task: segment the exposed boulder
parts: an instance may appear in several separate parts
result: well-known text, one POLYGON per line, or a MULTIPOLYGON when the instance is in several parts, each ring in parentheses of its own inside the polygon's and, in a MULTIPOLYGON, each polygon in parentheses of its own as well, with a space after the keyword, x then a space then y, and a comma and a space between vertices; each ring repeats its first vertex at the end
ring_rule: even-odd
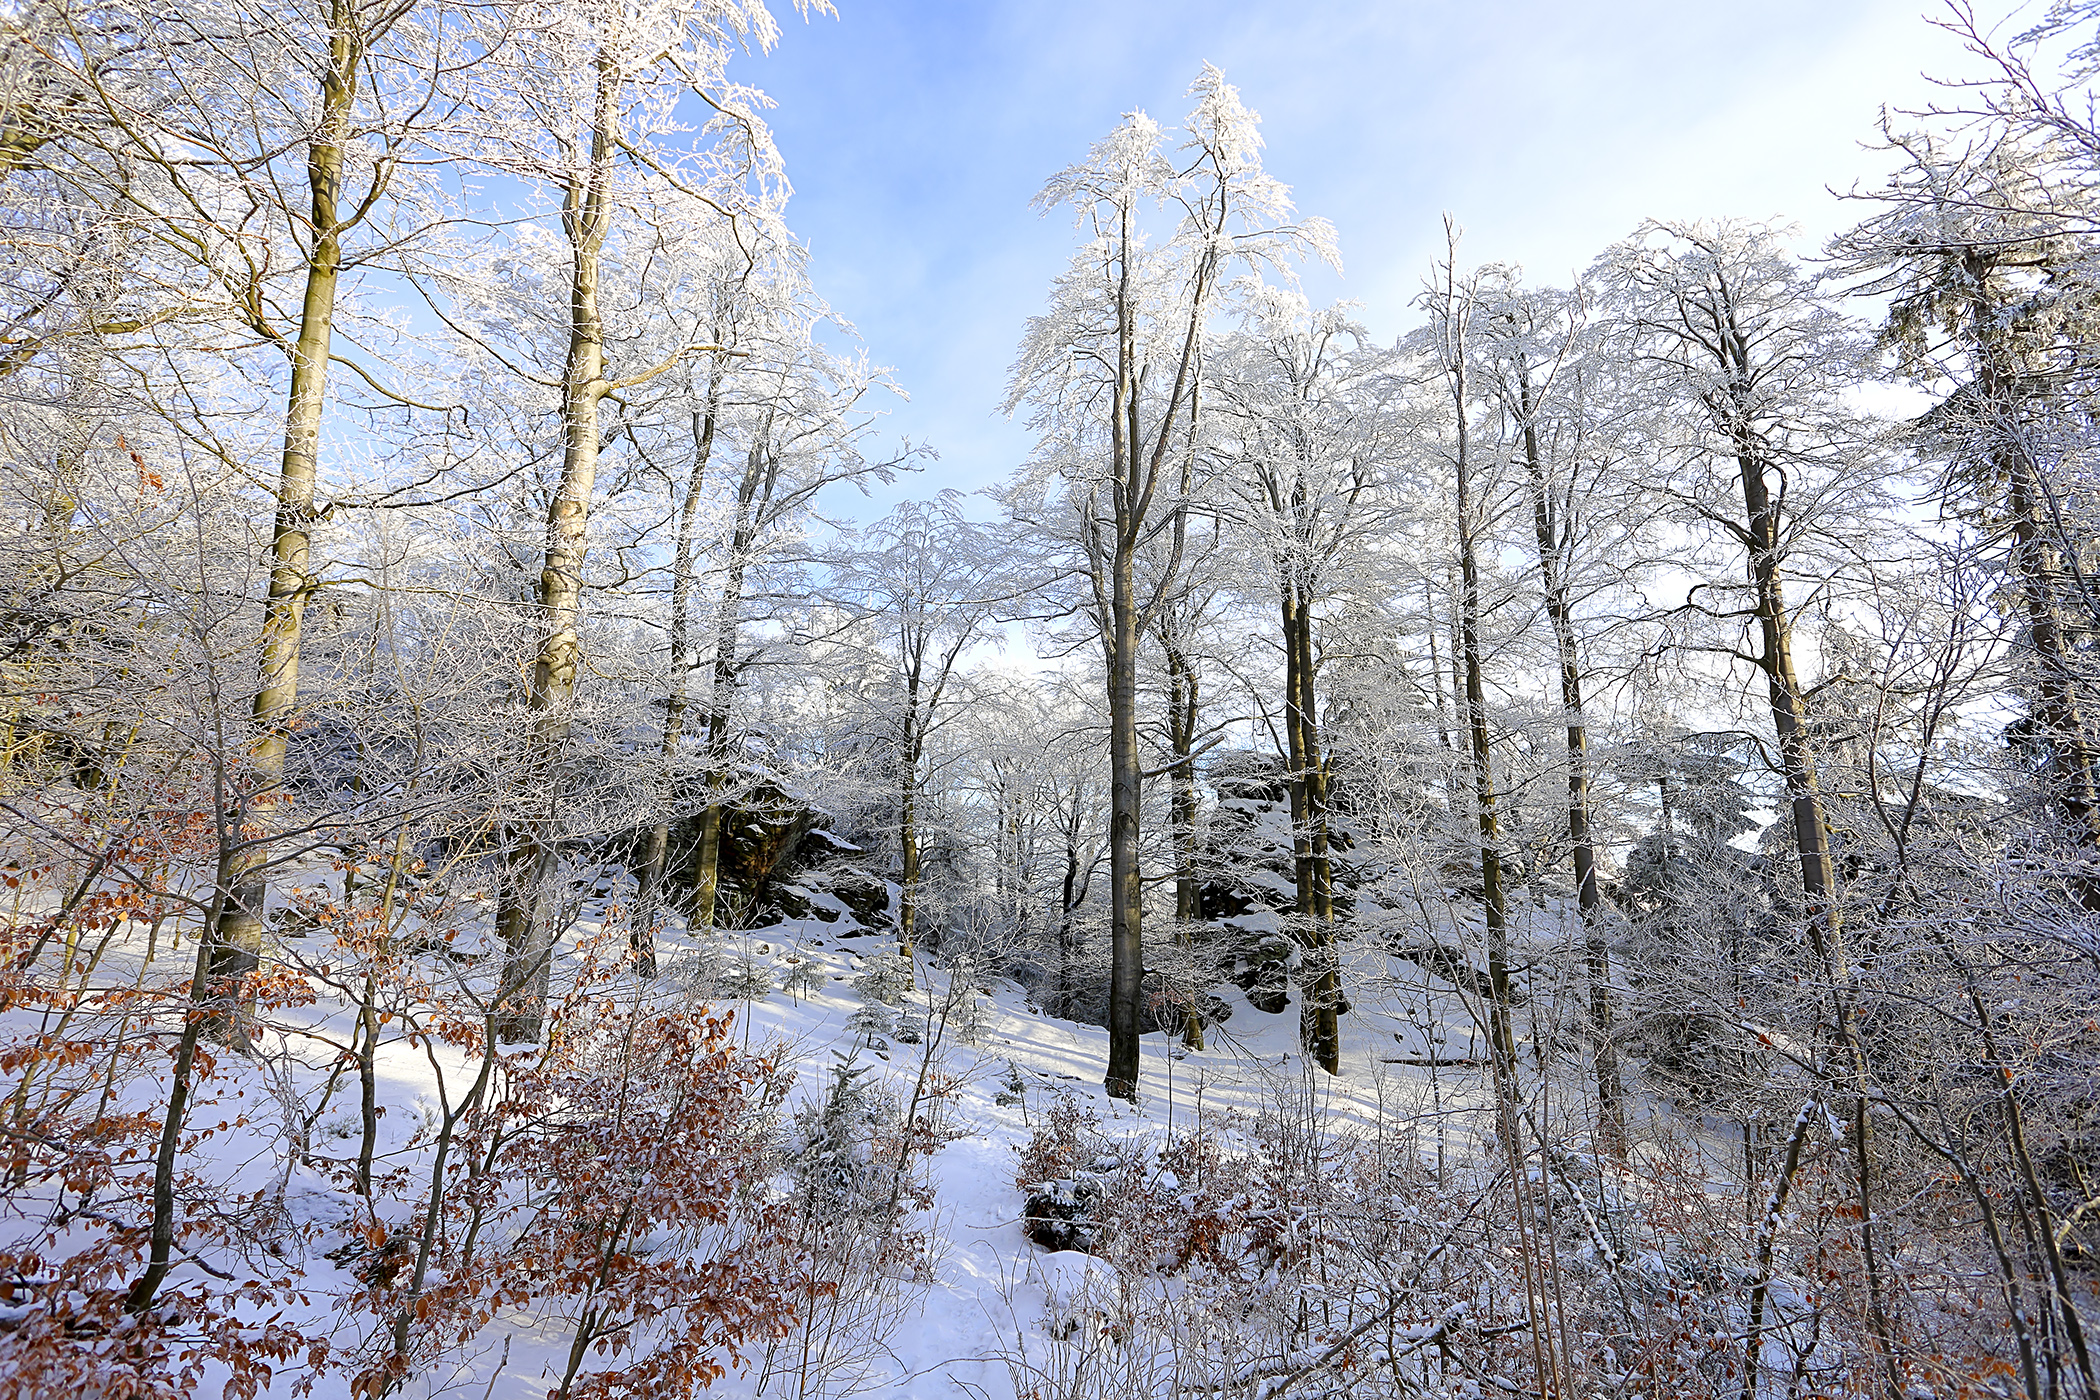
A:
POLYGON ((871 929, 883 926, 890 918, 891 897, 888 883, 858 867, 840 861, 826 865, 810 873, 807 879, 812 888, 821 889, 843 904, 862 925, 871 929))
POLYGON ((770 902, 783 918, 796 919, 815 917, 826 922, 836 921, 838 912, 813 903, 809 891, 794 883, 775 883, 770 888, 770 902))
POLYGON ((1250 1006, 1267 1014, 1280 1014, 1290 1006, 1288 991, 1291 948, 1283 935, 1271 933, 1257 937, 1246 945, 1242 957, 1245 968, 1233 979, 1246 995, 1250 1006))
POLYGON ((1026 1195, 1022 1221, 1024 1232, 1032 1242, 1050 1252, 1073 1251, 1093 1253, 1101 1243, 1102 1225, 1096 1214, 1107 1185, 1101 1175, 1082 1171, 1073 1177, 1038 1183, 1026 1195))
MULTIPOLYGON (((766 916, 780 913, 774 886, 794 874, 798 851, 808 833, 825 817, 768 782, 762 782, 724 812, 717 861, 717 909, 732 916, 727 922, 751 927, 767 921, 766 916)), ((692 838, 685 865, 685 886, 696 887, 700 877, 699 817, 688 818, 692 838)))
MULTIPOLYGON (((757 927, 785 918, 839 919, 834 900, 870 929, 883 924, 890 904, 887 884, 856 863, 864 854, 861 848, 830 830, 831 816, 792 795, 770 779, 756 778, 724 812, 717 862, 716 918, 723 927, 757 927)), ((700 882, 702 812, 695 811, 673 823, 667 880, 672 898, 689 901, 700 882)))

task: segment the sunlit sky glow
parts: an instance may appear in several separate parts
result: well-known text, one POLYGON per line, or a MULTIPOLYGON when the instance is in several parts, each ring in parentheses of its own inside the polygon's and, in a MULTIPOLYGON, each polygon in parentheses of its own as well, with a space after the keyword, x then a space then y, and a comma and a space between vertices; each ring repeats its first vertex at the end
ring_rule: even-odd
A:
MULTIPOLYGON (((1923 0, 1764 0, 1752 5, 1655 0, 1348 3, 1332 0, 838 0, 839 16, 798 21, 782 0, 783 39, 776 53, 738 66, 780 104, 772 117, 795 190, 790 223, 813 248, 816 284, 912 397, 892 407, 885 433, 930 442, 942 459, 881 499, 978 488, 1002 478, 1029 450, 1028 434, 996 413, 1016 340, 1075 242, 1069 220, 1030 210, 1036 188, 1136 107, 1171 125, 1202 61, 1217 63, 1263 120, 1269 170, 1292 187, 1299 210, 1338 225, 1346 275, 1307 278, 1316 299, 1356 298, 1373 332, 1386 339, 1412 323, 1408 305, 1441 247, 1440 215, 1449 210, 1466 228, 1465 261, 1517 261, 1538 281, 1561 281, 1645 216, 1775 215, 1801 225, 1806 249, 1857 216, 1828 190, 1879 182, 1885 158, 1867 149, 1881 107, 1916 107, 1944 95, 1925 77, 1975 74, 1956 40, 1927 22, 1923 0)), ((1977 12, 2013 32, 2039 16, 2041 6, 1982 0, 1977 12)))

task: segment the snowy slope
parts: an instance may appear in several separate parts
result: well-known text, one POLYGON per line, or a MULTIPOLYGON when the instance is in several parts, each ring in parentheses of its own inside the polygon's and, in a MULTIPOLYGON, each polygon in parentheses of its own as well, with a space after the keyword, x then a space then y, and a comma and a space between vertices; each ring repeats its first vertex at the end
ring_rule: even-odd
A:
MULTIPOLYGON (((869 1069, 865 1084, 901 1103, 933 1078, 937 1148, 914 1165, 904 1230, 924 1237, 920 1264, 843 1318, 823 1393, 901 1396, 1077 1394, 1072 1368, 1115 1349, 1100 1341, 1114 1271, 1084 1253, 1047 1253, 1024 1233, 1020 1159, 1055 1108, 1091 1117, 1090 1141, 1110 1142, 1154 1184, 1163 1179, 1157 1148, 1201 1123, 1228 1140, 1281 1104, 1334 1132, 1409 1133, 1420 1160, 1458 1163, 1479 1152, 1479 1071, 1431 1064, 1429 1052, 1462 1059, 1470 1034, 1462 999, 1406 961, 1360 950, 1350 971, 1342 1076, 1309 1075, 1297 1048, 1297 1012, 1261 1013, 1229 982, 1214 989, 1232 1010, 1195 1052, 1170 1033, 1146 1035, 1138 1103, 1109 1099, 1101 1087, 1106 1031, 1044 1015, 1016 982, 987 979, 957 989, 934 957, 918 957, 906 1005, 880 1011, 875 1020, 939 1021, 944 1001, 959 1009, 919 1044, 867 1030, 866 973, 883 962, 889 940, 846 919, 808 918, 697 942, 676 932, 662 940, 663 975, 646 985, 622 976, 602 996, 685 1007, 710 990, 734 1017, 734 1040, 793 1070, 794 1084, 777 1116, 782 1133, 824 1095, 835 1061, 850 1054, 869 1069)), ((357 1153, 358 1104, 338 1051, 351 1043, 355 1010, 323 984, 313 1005, 277 1008, 253 1058, 222 1053, 189 1126, 211 1130, 190 1145, 185 1165, 230 1199, 256 1199, 255 1256, 212 1255, 214 1269, 298 1284, 286 1321, 348 1349, 373 1327, 371 1313, 344 1308, 368 1287, 374 1242, 413 1225, 428 1177, 431 1129, 472 1084, 477 1060, 443 1041, 386 1040, 378 1056, 377 1192, 370 1206, 344 1188, 343 1165, 357 1153), (310 1118, 303 1148, 289 1124, 310 1118)), ((403 1395, 546 1396, 569 1356, 571 1321, 524 1307, 502 1309, 441 1364, 413 1376, 403 1395)), ((725 1396, 792 1394, 809 1376, 776 1354, 748 1357, 712 1389, 725 1396)), ((140 939, 123 932, 103 955, 99 980, 152 978, 189 957, 187 946, 142 969, 140 939)), ((601 919, 612 897, 604 891, 576 929, 579 943, 614 934, 601 919)), ((313 1394, 349 1396, 349 1372, 322 1374, 313 1394)), ((15 1200, 13 1228, 32 1232, 36 1201, 15 1200)), ((150 1110, 157 1081, 147 1077, 126 1091, 150 1110)), ((274 1390, 290 1393, 300 1369, 287 1365, 274 1390)), ((296 949, 316 968, 327 964, 323 948, 296 949)), ((199 1393, 216 1394, 223 1378, 207 1374, 199 1393)), ((434 977, 452 962, 429 958, 434 977)))

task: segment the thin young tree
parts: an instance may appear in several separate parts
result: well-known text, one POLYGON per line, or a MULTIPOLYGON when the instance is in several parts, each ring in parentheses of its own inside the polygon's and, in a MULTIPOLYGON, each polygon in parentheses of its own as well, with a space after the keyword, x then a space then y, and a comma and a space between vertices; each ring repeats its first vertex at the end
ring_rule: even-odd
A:
POLYGON ((878 700, 877 737, 889 754, 899 860, 898 948, 907 959, 914 952, 921 904, 924 787, 928 779, 929 742, 956 717, 964 694, 960 666, 968 650, 986 639, 997 608, 1010 594, 995 532, 964 517, 957 493, 944 492, 929 501, 906 502, 845 542, 833 568, 832 590, 854 614, 889 681, 889 693, 878 700))
MULTIPOLYGON (((1481 386, 1474 382, 1477 354, 1474 342, 1481 302, 1479 274, 1461 275, 1457 265, 1459 227, 1446 217, 1447 255, 1422 299, 1431 319, 1422 338, 1449 401, 1450 435, 1442 450, 1450 473, 1458 584, 1453 619, 1454 698, 1468 763, 1478 837, 1477 844, 1486 935, 1489 1051, 1501 1104, 1514 1103, 1517 1062, 1510 971, 1509 920, 1502 813, 1495 782, 1493 735, 1487 701, 1482 566, 1483 544, 1489 542, 1491 507, 1498 494, 1499 454, 1478 444, 1473 420, 1481 405, 1481 386)), ((1514 1135, 1505 1125, 1505 1136, 1514 1147, 1514 1135)))
POLYGON ((879 381, 865 363, 830 352, 817 338, 814 328, 828 314, 804 292, 797 300, 805 314, 764 363, 746 366, 734 404, 743 448, 741 466, 723 482, 713 547, 714 590, 698 655, 688 664, 705 671, 708 683, 696 729, 705 788, 697 844, 687 866, 693 888, 691 922, 709 930, 716 924, 725 822, 744 770, 736 721, 737 694, 747 671, 767 658, 777 637, 751 640, 749 627, 757 616, 775 614, 810 594, 806 582, 773 578, 771 570, 791 564, 819 494, 833 484, 890 481, 914 449, 878 461, 860 450, 872 421, 862 402, 879 381))
MULTIPOLYGON (((699 296, 686 296, 666 309, 671 320, 694 319, 687 339, 704 339, 716 347, 680 364, 666 378, 671 388, 656 408, 674 442, 639 449, 647 461, 659 450, 671 461, 685 459, 684 481, 671 483, 676 502, 666 632, 667 678, 661 752, 670 784, 682 781, 693 673, 701 668, 698 607, 708 564, 724 551, 711 533, 718 522, 702 508, 723 496, 711 475, 718 445, 731 442, 743 404, 730 377, 740 367, 775 365, 806 330, 806 317, 795 313, 804 275, 799 247, 760 239, 773 231, 728 220, 700 239, 696 250, 704 265, 699 296)), ((645 976, 655 974, 653 931, 661 913, 676 795, 666 792, 663 810, 645 835, 637 878, 641 911, 634 931, 638 966, 645 976)))
MULTIPOLYGON (((1216 725, 1205 724, 1205 650, 1222 601, 1224 561, 1215 522, 1206 542, 1202 535, 1192 539, 1185 526, 1166 548, 1181 568, 1181 580, 1153 613, 1151 633, 1165 667, 1164 706, 1156 734, 1165 759, 1162 768, 1170 784, 1168 804, 1168 844, 1173 875, 1175 941, 1186 957, 1194 958, 1200 914, 1200 797, 1197 762, 1200 753, 1221 741, 1216 725)), ((1182 1011, 1184 1043, 1194 1050, 1204 1048, 1201 991, 1190 982, 1182 1011)), ((1194 964, 1183 970, 1193 979, 1194 964)))
POLYGON ((1623 1092, 1614 1042, 1607 904, 1599 876, 1593 830, 1589 725, 1584 704, 1586 668, 1576 617, 1577 552, 1588 540, 1588 486, 1616 460, 1595 385, 1601 357, 1585 354, 1586 307, 1580 293, 1526 292, 1506 273, 1491 286, 1479 327, 1483 353, 1495 395, 1515 433, 1531 510, 1541 601, 1552 636, 1560 705, 1565 728, 1567 846, 1582 927, 1593 1067, 1598 1099, 1598 1137, 1617 1151, 1624 1146, 1623 1092))

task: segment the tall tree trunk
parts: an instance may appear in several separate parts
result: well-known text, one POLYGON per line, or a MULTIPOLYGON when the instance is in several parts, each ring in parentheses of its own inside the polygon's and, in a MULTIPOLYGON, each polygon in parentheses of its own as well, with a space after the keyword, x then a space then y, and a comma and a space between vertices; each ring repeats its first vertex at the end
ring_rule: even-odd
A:
POLYGON ((1303 1051, 1331 1075, 1339 1072, 1339 1030, 1340 980, 1335 958, 1328 820, 1328 782, 1317 716, 1312 607, 1309 595, 1296 578, 1288 578, 1281 600, 1286 662, 1286 736, 1290 754, 1297 913, 1307 970, 1301 982, 1300 1034, 1303 1051))
MULTIPOLYGON (((2088 848, 2100 843, 2100 798, 2096 798, 2095 756, 2081 713, 2070 649, 2060 619, 2055 553, 2042 523, 2042 489, 2028 455, 2016 449, 2005 452, 1999 466, 2008 482, 2007 511, 2014 544, 2013 555, 2034 674, 2034 718, 2048 745, 2053 776, 2051 791, 2075 843, 2088 848)), ((2089 907, 2100 907, 2100 885, 2087 880, 2080 891, 2089 907)))
MULTIPOLYGON (((2060 619, 2058 550, 2051 546, 2046 487, 2025 444, 2017 414, 2023 377, 2001 347, 2003 335, 1995 323, 2004 308, 1991 305, 1986 292, 2002 252, 1971 248, 1963 253, 1963 284, 1975 290, 1969 298, 1967 330, 1977 368, 1977 394, 1993 421, 1992 468, 2007 487, 2007 514, 2013 539, 2013 558, 2034 666, 2035 717, 2050 746, 2054 779, 2052 794, 2080 846, 2100 846, 2100 800, 2094 747, 2082 717, 2068 643, 2060 619)), ((2081 881, 2080 893, 2088 908, 2100 908, 2100 881, 2081 881)))
MULTIPOLYGON (((309 568, 320 431, 325 411, 333 319, 342 265, 340 201, 344 165, 363 47, 354 0, 331 0, 328 21, 329 51, 321 76, 320 120, 308 148, 309 252, 297 336, 289 347, 290 381, 271 547, 271 568, 260 647, 258 684, 252 714, 260 732, 252 751, 247 788, 235 794, 238 825, 268 824, 267 810, 281 797, 290 728, 298 700, 303 612, 317 586, 309 568)), ((258 964, 264 941, 270 847, 259 831, 235 852, 221 895, 209 973, 237 984, 258 964)), ((205 1033, 245 1048, 247 1009, 238 992, 211 1016, 205 1033)))
POLYGON ((1140 989, 1143 972, 1142 929, 1142 884, 1140 867, 1141 771, 1137 731, 1137 606, 1134 594, 1134 533, 1119 528, 1113 556, 1107 680, 1110 716, 1110 832, 1111 972, 1108 1013, 1109 1057, 1103 1084, 1111 1096, 1135 1100, 1140 1062, 1140 989))
MULTIPOLYGON (((1803 697, 1791 651, 1791 622, 1785 605, 1781 573, 1778 507, 1767 482, 1762 443, 1746 433, 1737 433, 1737 454, 1746 509, 1750 567, 1761 647, 1759 664, 1766 674, 1770 704, 1795 833, 1809 940, 1830 989, 1836 1073, 1852 1081, 1848 1117, 1859 1204, 1861 1258, 1867 1283, 1869 1319, 1881 1356, 1891 1400, 1901 1400, 1904 1392, 1877 1249, 1871 1171, 1870 1097, 1868 1067, 1858 1032, 1853 979, 1844 948, 1841 912, 1803 697)), ((1733 348, 1738 365, 1748 367, 1748 353, 1739 336, 1733 348)))
MULTIPOLYGON (((1471 526, 1460 524, 1460 558, 1462 582, 1459 613, 1460 647, 1463 669, 1463 705, 1476 809, 1488 967, 1490 1053, 1502 1091, 1513 1098, 1516 1066, 1509 959, 1507 897, 1500 849, 1501 839, 1498 802, 1492 770, 1491 736, 1487 718, 1482 657, 1478 568, 1471 526)), ((1467 469, 1461 466, 1458 493, 1463 521, 1468 506, 1467 469)))
POLYGON ((1170 807, 1175 865, 1175 916, 1178 924, 1191 925, 1200 917, 1196 860, 1196 823, 1198 808, 1193 752, 1200 712, 1199 676, 1178 643, 1162 635, 1169 673, 1168 734, 1173 784, 1170 807))
POLYGON ((1584 943, 1593 1068, 1598 1098, 1598 1139, 1614 1155, 1624 1151, 1624 1106, 1614 1043, 1606 910, 1598 880, 1590 829, 1589 766, 1580 659, 1575 636, 1570 591, 1563 567, 1566 536, 1573 522, 1557 519, 1552 488, 1534 420, 1535 403, 1527 368, 1518 360, 1519 392, 1525 455, 1531 484, 1542 593, 1556 644, 1566 736, 1568 771, 1567 828, 1584 943))
POLYGON ((1140 989, 1143 971, 1142 932, 1142 883, 1140 867, 1141 775, 1136 727, 1138 680, 1138 604, 1135 594, 1135 557, 1149 493, 1140 477, 1141 433, 1136 337, 1138 310, 1131 278, 1136 231, 1129 197, 1120 201, 1116 300, 1117 376, 1110 404, 1113 535, 1109 550, 1104 645, 1110 737, 1110 856, 1111 968, 1107 1023, 1109 1050, 1104 1082, 1107 1094, 1135 1101, 1140 1067, 1140 989))
POLYGON ((558 798, 561 758, 570 734, 581 652, 579 635, 589 506, 600 452, 599 406, 607 390, 604 333, 599 304, 602 250, 611 215, 607 191, 615 148, 615 102, 619 80, 608 54, 599 55, 588 167, 568 180, 562 222, 570 250, 569 340, 562 379, 564 456, 561 478, 550 508, 537 607, 541 636, 529 688, 531 811, 515 838, 497 927, 507 949, 497 1024, 502 1040, 536 1042, 542 1033, 559 912, 558 798))
MULTIPOLYGON (((1193 964, 1195 952, 1195 925, 1200 914, 1196 862, 1196 825, 1198 805, 1195 777, 1194 749, 1200 712, 1199 676, 1163 614, 1158 632, 1168 664, 1169 682, 1167 731, 1171 762, 1170 824, 1175 864, 1175 919, 1177 939, 1193 964)), ((1183 1040, 1188 1049, 1202 1050, 1205 1044, 1201 987, 1192 987, 1189 1003, 1184 1009, 1183 1040)))
POLYGON ((711 932, 715 927, 720 886, 721 846, 734 765, 730 753, 730 706, 741 667, 737 654, 745 580, 764 505, 770 499, 778 466, 768 445, 771 423, 770 415, 760 423, 746 457, 728 544, 727 570, 716 612, 709 698, 704 727, 703 751, 708 769, 709 802, 702 815, 701 831, 691 865, 694 888, 692 918, 700 927, 711 932))
POLYGON ((1433 588, 1425 576, 1423 583, 1425 606, 1425 630, 1430 661, 1430 685, 1434 709, 1434 721, 1439 747, 1448 751, 1454 748, 1448 730, 1443 666, 1437 642, 1438 624, 1435 608, 1433 588))
MULTIPOLYGON (((1467 353, 1461 337, 1446 365, 1456 413, 1455 500, 1459 577, 1454 666, 1461 672, 1457 703, 1467 738, 1478 830, 1489 986, 1488 1035, 1499 1105, 1506 1110, 1514 1103, 1517 1065, 1511 1005, 1506 891, 1500 850, 1501 838, 1485 697, 1481 635, 1481 601, 1475 531, 1470 427, 1467 415, 1467 353)), ((1515 1152, 1514 1121, 1506 1111, 1503 1132, 1506 1149, 1515 1152)), ((1447 294, 1448 313, 1456 319, 1460 312, 1454 287, 1447 294)))
MULTIPOLYGON (((1197 254, 1176 323, 1181 340, 1170 386, 1159 397, 1160 411, 1148 437, 1142 422, 1142 368, 1138 336, 1143 298, 1132 273, 1141 240, 1135 225, 1135 191, 1127 189, 1115 196, 1118 228, 1112 254, 1115 263, 1116 377, 1110 400, 1110 481, 1113 537, 1103 549, 1097 520, 1090 523, 1089 551, 1096 609, 1102 626, 1110 736, 1111 977, 1108 1014, 1109 1056, 1103 1083, 1111 1096, 1135 1100, 1139 1073, 1143 962, 1140 852, 1142 777, 1137 729, 1139 640, 1153 610, 1165 600, 1177 569, 1183 515, 1174 520, 1174 552, 1145 603, 1137 595, 1135 563, 1178 425, 1186 419, 1190 454, 1197 437, 1196 383, 1210 288, 1219 267, 1227 200, 1222 189, 1204 216, 1216 220, 1197 254)), ((1184 484, 1190 467, 1186 456, 1181 464, 1184 484)))
MULTIPOLYGON (((712 372, 702 411, 693 415, 694 458, 679 513, 674 553, 668 645, 670 664, 662 754, 667 769, 673 768, 683 739, 684 717, 690 703, 688 677, 693 664, 690 656, 691 596, 694 579, 694 538, 697 510, 717 428, 721 371, 712 372)), ((667 869, 670 825, 668 814, 650 828, 644 846, 638 883, 639 900, 633 937, 638 970, 645 976, 655 976, 654 923, 662 906, 662 889, 667 869)))
POLYGON ((1746 447, 1738 456, 1747 510, 1756 619, 1761 645, 1759 664, 1767 679, 1769 700, 1789 799, 1811 945, 1828 970, 1835 971, 1836 940, 1841 930, 1834 873, 1802 692, 1791 651, 1791 626, 1779 568, 1778 519, 1758 450, 1746 447))
MULTIPOLYGON (((2091 856, 2100 846, 2100 778, 2096 778, 2096 754, 2082 714, 2070 644, 2061 621, 2059 546, 2052 542, 2046 487, 2023 440, 2018 418, 2021 375, 2000 347, 2002 333, 1993 324, 1995 309, 1980 291, 1970 298, 1968 333, 1977 367, 1976 391, 1985 412, 1991 415, 1993 476, 2005 483, 2007 520, 2012 539, 2012 561, 2030 656, 2033 722, 2050 757, 2049 796, 2066 824, 2068 840, 2091 856)), ((1962 259, 1967 286, 1987 287, 1996 264, 1996 254, 1971 248, 1962 259)), ((2100 911, 2100 878, 2083 871, 2072 882, 2082 905, 2100 911)))

